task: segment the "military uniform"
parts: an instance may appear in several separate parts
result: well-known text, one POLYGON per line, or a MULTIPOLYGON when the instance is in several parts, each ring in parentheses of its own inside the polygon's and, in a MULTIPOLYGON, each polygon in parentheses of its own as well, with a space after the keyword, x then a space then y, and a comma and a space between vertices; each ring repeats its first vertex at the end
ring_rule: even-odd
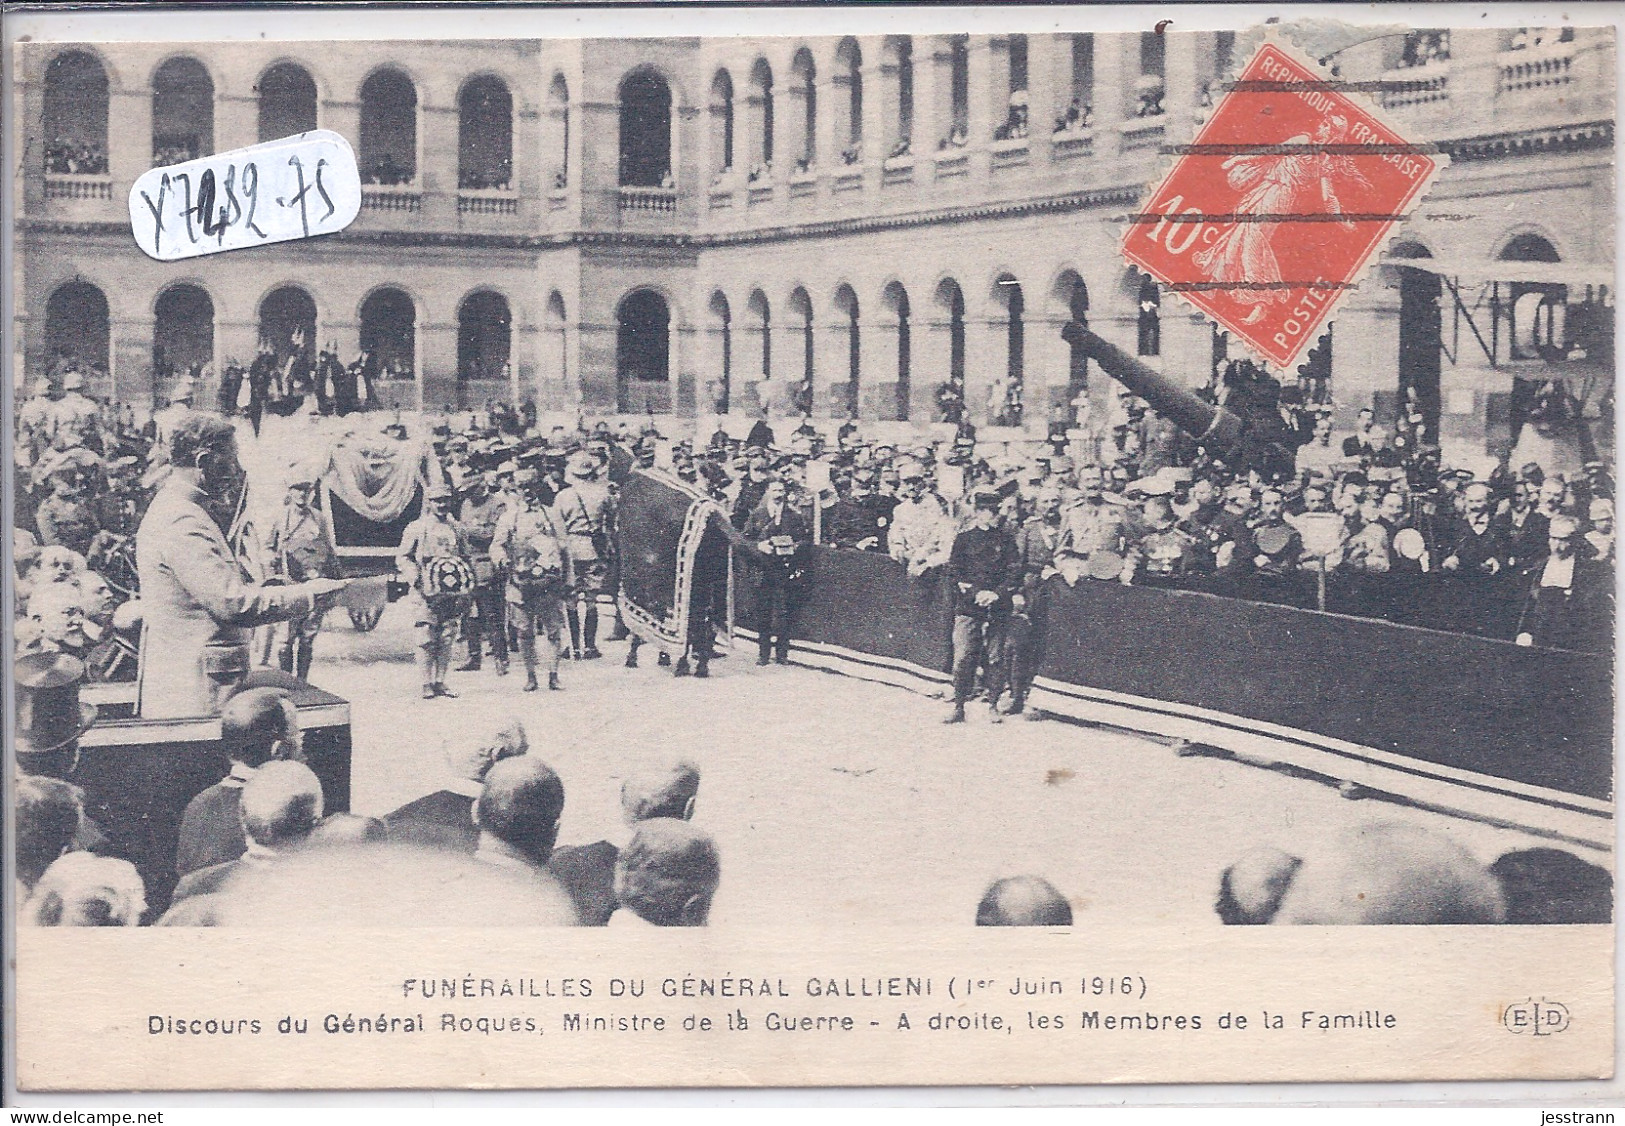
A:
POLYGON ((504 496, 488 494, 478 499, 471 497, 465 500, 458 521, 464 535, 476 581, 470 612, 464 618, 464 636, 468 646, 468 658, 463 671, 476 671, 482 666, 482 649, 485 638, 489 638, 499 675, 506 673, 509 659, 505 603, 505 581, 502 567, 495 560, 492 550, 495 534, 511 503, 504 496))
POLYGON ((444 591, 435 586, 435 561, 456 560, 467 566, 467 553, 463 533, 453 520, 427 513, 407 528, 397 555, 397 566, 412 584, 412 592, 408 601, 413 610, 425 695, 448 695, 444 682, 450 663, 451 649, 467 597, 466 592, 444 591))
POLYGON ((597 599, 609 586, 611 534, 614 526, 614 501, 607 483, 574 475, 574 482, 557 495, 556 509, 563 526, 566 550, 571 557, 576 604, 569 609, 572 644, 578 657, 595 657, 599 655, 596 645, 598 620, 597 599))
POLYGON ((546 506, 538 505, 504 509, 496 526, 490 550, 492 556, 506 571, 505 597, 510 611, 517 619, 520 648, 527 674, 526 691, 537 688, 536 637, 540 634, 549 645, 549 687, 558 688, 558 665, 564 637, 566 599, 570 598, 573 578, 572 560, 560 537, 558 523, 546 506))
MULTIPOLYGON (((338 562, 318 513, 306 504, 290 503, 271 530, 266 546, 278 577, 291 584, 321 577, 338 577, 338 562)), ((313 647, 323 616, 319 610, 289 618, 278 626, 278 661, 281 668, 303 679, 307 679, 313 656, 313 647)))

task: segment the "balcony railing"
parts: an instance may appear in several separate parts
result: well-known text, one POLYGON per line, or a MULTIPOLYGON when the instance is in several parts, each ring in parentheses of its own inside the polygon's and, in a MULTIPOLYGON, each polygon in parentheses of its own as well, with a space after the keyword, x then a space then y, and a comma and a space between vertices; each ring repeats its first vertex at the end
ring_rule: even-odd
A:
POLYGON ((622 186, 619 190, 619 210, 623 213, 636 213, 675 214, 677 209, 677 192, 675 188, 622 186))
POLYGON ((1121 123, 1122 149, 1123 153, 1145 151, 1159 148, 1165 135, 1167 118, 1164 113, 1152 116, 1132 119, 1121 123))
POLYGON ((518 212, 518 198, 513 192, 499 189, 464 189, 458 193, 458 215, 505 216, 516 216, 518 212))
POLYGON ((1531 92, 1559 90, 1573 83, 1574 42, 1559 42, 1521 50, 1502 52, 1498 59, 1500 74, 1498 92, 1503 95, 1515 95, 1531 92))
POLYGON ((1443 60, 1420 66, 1391 70, 1383 74, 1379 103, 1387 109, 1404 109, 1446 101, 1448 97, 1449 61, 1443 60))
POLYGON ((362 210, 389 212, 417 213, 421 211, 422 195, 420 191, 412 187, 368 185, 362 188, 362 210))
POLYGON ((112 183, 110 177, 103 175, 93 175, 47 174, 44 186, 44 198, 48 200, 92 201, 111 201, 113 197, 112 183))

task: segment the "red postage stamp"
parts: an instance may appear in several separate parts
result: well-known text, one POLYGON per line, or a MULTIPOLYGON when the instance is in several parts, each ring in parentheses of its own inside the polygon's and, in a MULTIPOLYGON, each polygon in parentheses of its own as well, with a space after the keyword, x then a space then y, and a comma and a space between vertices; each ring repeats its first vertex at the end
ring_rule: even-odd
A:
POLYGON ((1275 41, 1263 43, 1190 145, 1181 148, 1172 168, 1129 227, 1123 246, 1126 259, 1175 291, 1279 369, 1291 371, 1318 338, 1332 312, 1443 166, 1443 158, 1407 141, 1372 108, 1354 100, 1275 41))

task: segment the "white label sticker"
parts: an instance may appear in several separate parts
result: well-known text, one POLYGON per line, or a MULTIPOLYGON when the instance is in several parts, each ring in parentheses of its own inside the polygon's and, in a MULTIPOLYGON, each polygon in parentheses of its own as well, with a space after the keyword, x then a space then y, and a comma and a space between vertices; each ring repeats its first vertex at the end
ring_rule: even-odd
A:
POLYGON ((128 200, 133 232, 139 247, 152 258, 169 261, 334 233, 347 227, 359 213, 361 198, 360 180, 355 154, 343 136, 329 130, 314 131, 148 171, 134 183, 128 200))

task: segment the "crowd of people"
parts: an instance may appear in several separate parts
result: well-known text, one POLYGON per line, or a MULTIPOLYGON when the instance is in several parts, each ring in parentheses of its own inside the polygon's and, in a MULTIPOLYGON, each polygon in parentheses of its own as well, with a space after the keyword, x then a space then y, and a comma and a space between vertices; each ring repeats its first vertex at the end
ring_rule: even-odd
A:
POLYGON ((48 175, 105 175, 108 171, 108 160, 105 147, 99 142, 71 138, 57 137, 45 146, 45 169, 48 175))
MULTIPOLYGON (((413 617, 425 699, 453 698, 451 671, 505 675, 517 650, 526 691, 563 690, 562 661, 598 659, 601 615, 636 667, 640 649, 619 615, 618 498, 610 469, 618 457, 668 473, 718 502, 754 593, 759 664, 786 663, 811 545, 887 556, 920 582, 944 582, 954 605, 951 723, 980 699, 992 720, 1025 713, 1053 579, 1198 591, 1353 612, 1536 646, 1605 651, 1612 645, 1613 481, 1601 462, 1566 476, 1535 463, 1444 466, 1408 410, 1389 431, 1366 409, 1350 434, 1335 437, 1330 416, 1242 371, 1214 395, 1256 418, 1261 401, 1278 458, 1248 461, 1202 447, 1145 404, 1126 398, 1089 442, 1070 432, 1023 451, 990 448, 965 421, 950 438, 923 429, 908 443, 869 438, 855 420, 827 435, 806 416, 782 437, 763 419, 743 439, 720 428, 706 441, 666 440, 651 420, 640 432, 602 422, 543 428, 534 407, 493 406, 432 431, 438 469, 395 560, 413 617)), ((343 366, 329 347, 313 365, 280 364, 269 345, 235 384, 224 378, 216 412, 197 412, 188 380, 149 422, 86 397, 82 371, 57 371, 17 408, 15 566, 19 694, 64 697, 81 682, 134 679, 139 628, 133 537, 178 441, 207 439, 199 414, 241 416, 258 433, 261 413, 289 399, 316 413, 349 414, 371 403, 368 356, 343 366)), ((194 921, 215 913, 197 904, 270 858, 324 848, 422 844, 407 810, 378 826, 350 816, 323 819, 320 786, 298 761, 296 731, 278 727, 260 696, 251 738, 279 732, 234 762, 215 827, 241 817, 242 851, 181 853, 210 860, 184 872, 175 908, 194 921)), ((152 912, 127 870, 58 854, 95 848, 96 818, 65 813, 81 709, 70 701, 54 716, 60 728, 18 748, 44 828, 29 868, 39 919, 135 920, 152 912), (72 898, 92 885, 107 894, 93 904, 72 898)), ((628 905, 603 893, 603 862, 589 904, 552 848, 563 788, 535 758, 491 753, 489 767, 436 798, 473 860, 552 873, 577 919, 611 918, 628 905)), ((614 863, 648 862, 650 887, 691 891, 692 908, 633 910, 646 921, 703 918, 716 875, 715 846, 663 813, 614 863)), ((333 578, 339 570, 315 504, 315 477, 295 471, 282 512, 260 545, 271 575, 293 585, 333 578)), ((697 581, 686 649, 658 657, 676 675, 708 676, 727 599, 716 582, 697 581)), ((315 600, 305 613, 287 615, 258 647, 259 661, 305 677, 323 617, 315 600)), ((1061 918, 1044 889, 1029 881, 992 888, 978 916, 1061 918)), ((1237 875, 1225 894, 1258 899, 1237 875)), ((1526 881, 1540 860, 1509 864, 1526 881)), ((1293 886, 1314 866, 1295 860, 1293 886)))

